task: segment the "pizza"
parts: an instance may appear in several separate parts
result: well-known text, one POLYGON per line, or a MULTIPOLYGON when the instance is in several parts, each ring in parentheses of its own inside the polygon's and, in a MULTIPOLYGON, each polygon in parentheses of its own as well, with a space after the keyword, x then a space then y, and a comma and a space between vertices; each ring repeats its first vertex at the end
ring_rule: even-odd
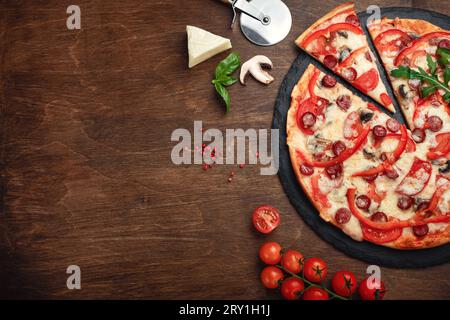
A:
POLYGON ((392 112, 396 112, 391 99, 387 93, 385 85, 381 80, 379 71, 375 62, 375 57, 370 50, 366 36, 360 24, 360 20, 356 14, 353 3, 345 3, 318 20, 296 39, 296 44, 306 52, 335 73, 347 81, 359 90, 371 97, 392 112))
POLYGON ((450 54, 450 32, 423 20, 405 19, 398 18, 394 19, 383 18, 370 24, 368 27, 375 46, 389 75, 393 89, 403 113, 409 126, 413 131, 414 140, 419 143, 425 142, 433 148, 428 156, 430 160, 445 162, 449 160, 445 157, 450 150, 450 110, 449 106, 450 96, 447 79, 447 100, 446 93, 442 88, 434 88, 434 84, 427 83, 418 78, 400 77, 395 73, 403 70, 417 72, 422 72, 426 75, 435 77, 444 84, 444 69, 438 61, 442 52, 450 54))
MULTIPOLYGON (((419 143, 415 141, 412 132, 404 125, 379 110, 376 106, 361 99, 336 81, 332 75, 326 74, 310 64, 292 91, 290 108, 287 117, 287 140, 293 169, 301 186, 324 220, 333 224, 354 239, 360 241, 367 241, 380 245, 398 249, 416 249, 429 248, 448 243, 450 239, 450 169, 439 161, 429 158, 429 152, 439 144, 439 133, 427 129, 427 138, 419 143)), ((448 159, 448 154, 441 158, 448 159)))

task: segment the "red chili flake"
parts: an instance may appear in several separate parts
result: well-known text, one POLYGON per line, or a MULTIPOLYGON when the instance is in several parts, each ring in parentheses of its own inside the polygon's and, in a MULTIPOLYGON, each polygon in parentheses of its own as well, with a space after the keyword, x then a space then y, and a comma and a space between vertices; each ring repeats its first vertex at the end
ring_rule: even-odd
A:
POLYGON ((240 164, 239 167, 241 169, 243 169, 245 166, 245 164, 240 164))
POLYGON ((211 167, 207 164, 203 164, 202 167, 204 171, 206 171, 211 167))

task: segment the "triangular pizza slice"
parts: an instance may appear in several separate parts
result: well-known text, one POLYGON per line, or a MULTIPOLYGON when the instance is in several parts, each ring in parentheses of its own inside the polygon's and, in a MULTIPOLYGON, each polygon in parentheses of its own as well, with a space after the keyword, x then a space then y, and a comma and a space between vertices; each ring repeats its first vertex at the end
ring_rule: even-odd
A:
POLYGON ((393 19, 383 18, 372 23, 368 27, 375 46, 382 60, 384 66, 391 80, 392 86, 416 142, 421 143, 426 140, 435 143, 435 155, 429 154, 433 160, 449 160, 450 144, 450 110, 449 106, 450 92, 448 85, 450 78, 450 32, 423 20, 407 19, 393 19))
POLYGON ((360 25, 360 21, 355 11, 353 3, 346 3, 336 8, 317 21, 296 39, 296 44, 305 51, 334 72, 346 80, 356 88, 365 94, 371 97, 389 110, 395 112, 392 102, 381 79, 379 71, 375 62, 375 57, 371 52, 365 34, 360 25))

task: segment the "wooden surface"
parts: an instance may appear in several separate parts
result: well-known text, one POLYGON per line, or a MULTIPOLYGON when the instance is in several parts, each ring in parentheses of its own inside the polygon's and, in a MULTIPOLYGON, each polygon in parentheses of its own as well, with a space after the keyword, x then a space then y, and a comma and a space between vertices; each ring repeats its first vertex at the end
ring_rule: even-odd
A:
MULTIPOLYGON (((254 299, 277 298, 278 294, 264 290, 258 281, 260 266, 256 257, 259 245, 266 239, 279 240, 284 246, 298 248, 307 256, 323 256, 329 263, 331 271, 348 268, 362 278, 367 265, 344 255, 323 241, 306 226, 289 203, 276 176, 259 176, 259 167, 216 166, 205 173, 200 166, 174 166, 170 159, 172 131, 177 128, 193 129, 193 120, 202 120, 205 128, 267 128, 271 126, 274 101, 281 82, 298 52, 292 43, 295 37, 319 17, 341 2, 286 1, 293 14, 293 28, 287 39, 275 47, 263 48, 254 46, 244 39, 238 28, 230 31, 231 12, 216 0, 190 1, 76 1, 82 11, 82 30, 70 31, 66 28, 66 9, 70 2, 56 1, 0 1, 1 152, 0 277, 0 298, 81 298, 254 299), (273 59, 276 81, 267 88, 251 80, 245 88, 237 84, 231 87, 232 111, 226 116, 210 82, 214 67, 227 53, 220 55, 188 71, 185 27, 188 23, 230 38, 235 49, 245 60, 256 54, 264 54, 273 59), (250 216, 253 209, 263 203, 274 205, 282 211, 283 225, 272 235, 264 238, 253 231, 250 216), (66 289, 66 267, 73 264, 80 265, 82 273, 82 291, 66 289), (237 171, 233 183, 226 183, 231 170, 237 171)), ((382 276, 389 290, 386 299, 450 299, 449 264, 423 270, 404 270, 382 269, 382 276)), ((362 11, 368 4, 421 7, 450 15, 450 6, 445 0, 427 1, 360 1, 357 8, 362 11)))

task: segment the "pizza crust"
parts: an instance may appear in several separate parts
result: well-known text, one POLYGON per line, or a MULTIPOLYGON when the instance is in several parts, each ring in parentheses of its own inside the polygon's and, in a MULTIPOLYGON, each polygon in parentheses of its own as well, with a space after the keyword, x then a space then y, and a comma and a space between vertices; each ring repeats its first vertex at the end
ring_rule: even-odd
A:
POLYGON ((295 42, 300 46, 300 43, 308 36, 313 33, 317 27, 323 24, 323 23, 344 12, 351 9, 354 9, 354 3, 352 2, 347 2, 337 7, 324 16, 318 20, 313 24, 297 38, 295 42))
POLYGON ((407 33, 411 33, 420 36, 433 32, 444 31, 444 30, 428 22, 423 20, 413 19, 398 19, 400 18, 391 19, 384 17, 380 21, 376 21, 368 26, 369 32, 374 40, 380 33, 385 31, 389 29, 399 29, 407 33))

